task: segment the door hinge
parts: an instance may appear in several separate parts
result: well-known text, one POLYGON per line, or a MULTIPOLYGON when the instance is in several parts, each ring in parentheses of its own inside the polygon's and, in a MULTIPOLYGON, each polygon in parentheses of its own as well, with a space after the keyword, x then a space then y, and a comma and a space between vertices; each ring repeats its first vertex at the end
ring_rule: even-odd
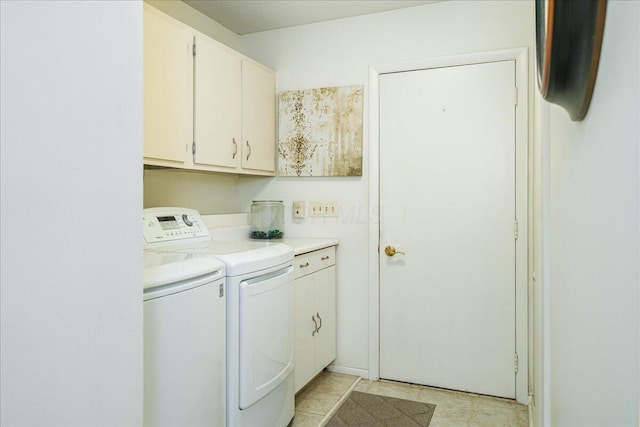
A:
POLYGON ((194 140, 192 143, 192 155, 195 156, 196 152, 196 143, 194 140))
MULTIPOLYGON (((518 87, 515 87, 514 96, 514 105, 518 106, 518 87)), ((195 50, 195 47, 194 48, 195 50)))
POLYGON ((196 48, 195 39, 194 37, 194 42, 192 46, 192 54, 195 58, 196 54, 196 48))
POLYGON ((518 240, 518 220, 515 220, 514 223, 514 239, 518 240))
POLYGON ((519 362, 518 353, 514 354, 514 370, 516 374, 518 372, 518 368, 519 362))

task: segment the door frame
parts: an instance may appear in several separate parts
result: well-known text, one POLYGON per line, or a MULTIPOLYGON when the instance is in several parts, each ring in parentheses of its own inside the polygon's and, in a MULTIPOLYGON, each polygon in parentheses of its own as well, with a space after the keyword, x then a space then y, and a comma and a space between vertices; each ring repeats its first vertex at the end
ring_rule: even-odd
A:
POLYGON ((369 380, 379 380, 380 366, 380 268, 379 252, 380 240, 380 216, 385 214, 380 210, 380 139, 379 130, 380 118, 379 79, 381 74, 393 73, 510 60, 515 60, 515 79, 518 90, 517 106, 515 110, 516 198, 516 217, 519 223, 519 234, 516 242, 516 283, 515 287, 516 331, 516 352, 518 356, 518 370, 516 374, 515 389, 516 401, 525 405, 529 403, 528 368, 529 349, 528 326, 528 232, 529 228, 528 203, 528 143, 529 139, 528 116, 529 105, 528 92, 528 47, 422 59, 377 65, 369 68, 369 132, 370 156, 369 198, 372 215, 369 225, 369 380))

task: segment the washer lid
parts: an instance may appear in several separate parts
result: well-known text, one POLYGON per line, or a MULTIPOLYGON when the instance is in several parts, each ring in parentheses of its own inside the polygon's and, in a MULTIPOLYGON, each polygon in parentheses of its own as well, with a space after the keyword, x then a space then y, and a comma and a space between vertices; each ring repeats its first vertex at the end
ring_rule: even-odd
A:
POLYGON ((148 250, 144 252, 144 269, 143 288, 145 289, 180 282, 208 274, 217 273, 220 277, 224 277, 224 265, 210 254, 202 253, 159 251, 148 250))

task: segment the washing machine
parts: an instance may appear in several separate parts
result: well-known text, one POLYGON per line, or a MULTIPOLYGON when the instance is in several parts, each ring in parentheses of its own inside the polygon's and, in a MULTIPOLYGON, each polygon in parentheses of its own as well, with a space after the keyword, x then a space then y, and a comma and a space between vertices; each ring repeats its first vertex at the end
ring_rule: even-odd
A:
POLYGON ((226 309, 224 278, 224 265, 210 255, 163 251, 145 250, 144 257, 143 303, 144 323, 144 401, 143 422, 145 426, 220 426, 226 423, 226 309))
POLYGON ((176 227, 159 245, 189 254, 213 256, 225 265, 227 370, 226 406, 227 426, 237 427, 248 426, 280 427, 288 425, 294 414, 293 343, 294 287, 293 250, 286 245, 272 241, 203 239, 208 229, 197 211, 188 208, 147 208, 144 213, 144 220, 150 235, 167 222, 175 222, 176 227))

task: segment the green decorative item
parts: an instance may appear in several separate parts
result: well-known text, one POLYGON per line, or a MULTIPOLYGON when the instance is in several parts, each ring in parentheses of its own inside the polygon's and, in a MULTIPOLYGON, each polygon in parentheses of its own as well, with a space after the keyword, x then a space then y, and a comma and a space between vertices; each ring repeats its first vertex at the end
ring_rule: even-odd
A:
POLYGON ((256 239, 278 239, 282 238, 283 234, 283 232, 279 230, 269 230, 268 232, 260 231, 253 231, 251 234, 251 238, 256 239))
POLYGON ((282 239, 284 232, 284 206, 282 201, 270 200, 264 200, 262 201, 253 201, 251 208, 251 230, 250 237, 254 239, 282 239))

